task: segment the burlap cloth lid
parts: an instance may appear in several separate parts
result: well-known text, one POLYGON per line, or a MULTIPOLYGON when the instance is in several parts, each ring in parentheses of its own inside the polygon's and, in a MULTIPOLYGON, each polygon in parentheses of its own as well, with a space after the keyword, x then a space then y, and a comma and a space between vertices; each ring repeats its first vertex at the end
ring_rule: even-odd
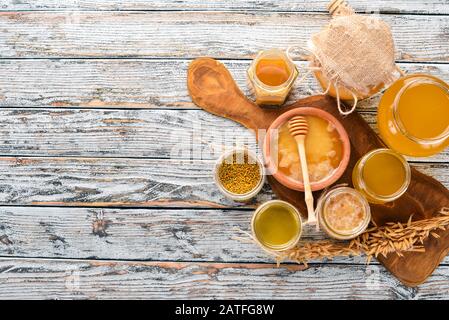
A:
POLYGON ((394 58, 395 50, 393 39, 389 26, 383 21, 374 17, 355 14, 352 8, 342 0, 332 0, 328 8, 333 17, 328 26, 320 32, 312 36, 309 46, 316 64, 327 79, 336 86, 342 86, 354 93, 360 92, 364 95, 369 94, 372 88, 381 85, 387 85, 394 80, 397 69, 394 58))

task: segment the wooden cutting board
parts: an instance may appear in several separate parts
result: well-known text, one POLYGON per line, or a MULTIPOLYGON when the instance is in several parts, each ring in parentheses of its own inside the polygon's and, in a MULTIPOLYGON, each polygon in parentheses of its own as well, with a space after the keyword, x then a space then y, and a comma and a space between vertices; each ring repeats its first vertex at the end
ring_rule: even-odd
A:
MULTIPOLYGON (((358 159, 372 149, 386 146, 357 112, 345 117, 340 116, 337 109, 335 100, 326 96, 314 96, 302 99, 288 106, 274 109, 261 108, 248 99, 240 90, 229 72, 224 65, 214 59, 206 58, 201 58, 192 62, 188 71, 188 89, 194 103, 203 109, 213 114, 233 120, 252 130, 267 129, 274 120, 282 113, 293 108, 308 107, 320 108, 334 115, 343 125, 347 131, 351 141, 351 157, 347 170, 337 183, 347 183, 352 185, 351 176, 353 168, 358 159)), ((395 222, 399 221, 406 222, 412 214, 414 220, 425 219, 437 214, 441 207, 449 207, 449 192, 442 184, 412 168, 412 179, 409 189, 399 200, 383 205, 371 205, 373 219, 378 225, 382 225, 390 221, 395 222)), ((426 280, 432 273, 449 251, 449 231, 439 231, 440 239, 429 237, 425 242, 426 253, 408 253, 401 259, 395 254, 390 254, 387 258, 379 257, 380 262, 403 283, 409 286, 417 286, 426 280)), ((272 176, 268 176, 268 181, 276 195, 280 198, 293 204, 303 213, 307 213, 303 193, 286 188, 275 180, 272 176)), ((314 192, 314 196, 317 200, 321 192, 314 192)))

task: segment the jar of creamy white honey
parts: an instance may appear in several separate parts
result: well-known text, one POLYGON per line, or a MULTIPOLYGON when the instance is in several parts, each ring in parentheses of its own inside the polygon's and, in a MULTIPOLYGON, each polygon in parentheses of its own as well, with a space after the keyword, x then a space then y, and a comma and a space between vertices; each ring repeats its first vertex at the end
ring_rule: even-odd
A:
POLYGON ((354 189, 347 187, 338 187, 325 192, 318 201, 317 208, 318 218, 320 226, 330 237, 340 240, 347 240, 355 238, 366 230, 371 220, 371 214, 369 204, 363 195, 354 189))

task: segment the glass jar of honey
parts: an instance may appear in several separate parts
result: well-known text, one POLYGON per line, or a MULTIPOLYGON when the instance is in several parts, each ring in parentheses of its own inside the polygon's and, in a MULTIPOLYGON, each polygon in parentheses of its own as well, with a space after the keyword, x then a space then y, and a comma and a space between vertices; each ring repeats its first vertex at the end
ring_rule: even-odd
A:
POLYGON ((287 202, 279 200, 272 200, 265 203, 258 207, 254 213, 251 223, 251 226, 253 237, 262 248, 267 251, 275 251, 277 252, 292 249, 298 242, 301 236, 302 230, 302 221, 300 213, 294 206, 287 202))
POLYGON ((259 52, 247 71, 249 82, 253 90, 256 100, 256 104, 261 105, 280 105, 284 103, 298 75, 298 71, 296 66, 290 57, 284 51, 277 49, 271 49, 259 52))
POLYGON ((411 172, 409 164, 403 156, 392 150, 383 148, 373 150, 368 153, 357 162, 353 170, 352 179, 354 187, 364 195, 370 203, 381 204, 393 201, 402 196, 407 190, 411 180, 411 172))
POLYGON ((364 196, 356 190, 348 187, 338 187, 324 192, 318 201, 317 207, 318 219, 320 227, 332 238, 340 240, 347 240, 355 238, 366 230, 371 220, 370 206, 364 196))
POLYGON ((380 134, 385 143, 392 149, 404 155, 415 157, 422 157, 431 156, 444 150, 449 144, 449 85, 438 78, 428 75, 415 74, 400 78, 386 90, 380 102, 378 110, 378 125, 380 134))

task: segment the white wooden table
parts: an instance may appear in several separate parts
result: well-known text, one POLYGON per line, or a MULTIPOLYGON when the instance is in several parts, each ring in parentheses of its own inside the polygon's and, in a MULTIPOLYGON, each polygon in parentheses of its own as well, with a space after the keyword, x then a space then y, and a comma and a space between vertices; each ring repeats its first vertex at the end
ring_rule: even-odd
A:
MULTIPOLYGON (((325 10, 326 0, 313 1, 225 0, 123 0, 1 0, 0 8, 0 298, 98 299, 111 298, 265 298, 409 299, 449 298, 449 257, 426 283, 413 289, 402 285, 376 262, 366 267, 363 257, 311 263, 308 269, 292 264, 280 269, 257 246, 233 240, 235 226, 248 231, 252 211, 257 204, 273 197, 268 186, 250 205, 237 205, 225 199, 214 186, 211 171, 216 154, 209 151, 211 147, 245 137, 253 148, 256 142, 241 126, 199 110, 188 97, 186 87, 186 69, 191 60, 199 56, 211 56, 223 61, 246 92, 245 71, 256 52, 267 47, 286 48, 291 45, 304 45, 311 34, 323 27, 330 18, 325 10), (188 152, 189 148, 178 150, 181 141, 205 152, 188 152), (217 141, 223 131, 232 132, 224 139, 217 141)), ((429 72, 449 82, 449 0, 355 0, 350 3, 360 12, 374 12, 391 25, 398 53, 397 59, 401 67, 409 72, 429 72)), ((449 154, 447 150, 440 155, 412 163, 419 169, 449 186, 449 154)), ((377 97, 362 103, 360 112, 374 128, 377 97)), ((295 88, 290 101, 295 100, 318 88, 313 78, 295 88)), ((312 231, 306 237, 317 239, 323 237, 312 231)))

